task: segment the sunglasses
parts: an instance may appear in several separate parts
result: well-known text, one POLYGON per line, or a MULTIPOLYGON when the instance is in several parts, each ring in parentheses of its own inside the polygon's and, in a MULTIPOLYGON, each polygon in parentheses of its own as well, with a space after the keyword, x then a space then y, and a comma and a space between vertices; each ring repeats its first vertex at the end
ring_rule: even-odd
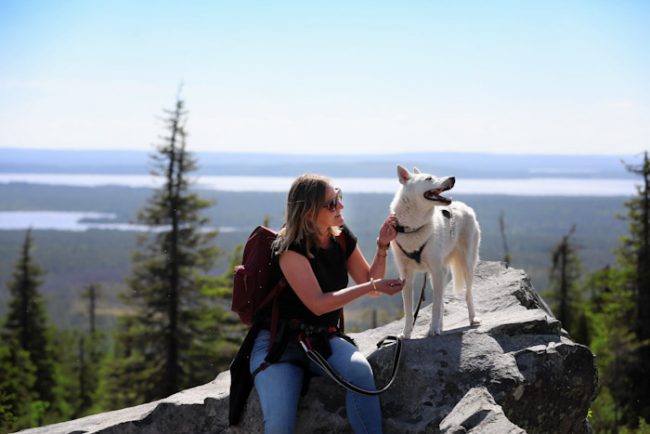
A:
POLYGON ((342 192, 339 188, 335 188, 336 196, 329 202, 325 205, 322 207, 327 209, 331 212, 335 212, 340 202, 342 202, 342 192))

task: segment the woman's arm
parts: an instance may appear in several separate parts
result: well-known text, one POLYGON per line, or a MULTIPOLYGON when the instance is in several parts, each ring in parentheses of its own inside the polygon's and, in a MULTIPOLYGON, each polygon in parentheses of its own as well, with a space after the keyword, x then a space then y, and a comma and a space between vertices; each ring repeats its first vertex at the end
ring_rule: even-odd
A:
POLYGON ((306 257, 296 252, 288 250, 282 253, 279 260, 280 267, 287 281, 302 302, 308 308, 316 315, 321 315, 335 310, 364 295, 374 291, 392 295, 402 290, 403 282, 399 279, 382 279, 374 280, 338 290, 333 292, 323 293, 309 262, 306 257))
POLYGON ((371 265, 367 262, 358 245, 348 259, 347 265, 349 273, 356 283, 366 282, 371 279, 379 279, 384 277, 386 268, 386 261, 390 242, 396 237, 397 233, 395 229, 396 219, 395 215, 392 214, 387 217, 379 231, 379 235, 377 239, 377 249, 371 265))

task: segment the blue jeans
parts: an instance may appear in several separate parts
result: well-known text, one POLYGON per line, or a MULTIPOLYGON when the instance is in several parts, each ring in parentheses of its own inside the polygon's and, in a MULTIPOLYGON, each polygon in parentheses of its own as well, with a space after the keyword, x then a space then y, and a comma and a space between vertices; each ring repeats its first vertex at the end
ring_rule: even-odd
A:
MULTIPOLYGON (((325 375, 320 367, 311 362, 296 342, 290 342, 280 360, 257 374, 255 378, 255 384, 264 417, 264 434, 294 433, 297 410, 304 376, 303 368, 297 365, 309 366, 310 371, 316 375, 325 375)), ((327 359, 331 366, 348 381, 362 388, 375 389, 374 377, 371 367, 363 354, 359 352, 355 346, 341 337, 336 336, 330 339, 332 355, 327 359)), ((346 407, 348 419, 352 428, 355 433, 369 433, 376 434, 382 432, 380 403, 377 396, 368 397, 347 391, 346 398, 346 407)), ((268 353, 270 334, 269 330, 260 330, 253 347, 250 366, 252 372, 261 364, 268 353)))

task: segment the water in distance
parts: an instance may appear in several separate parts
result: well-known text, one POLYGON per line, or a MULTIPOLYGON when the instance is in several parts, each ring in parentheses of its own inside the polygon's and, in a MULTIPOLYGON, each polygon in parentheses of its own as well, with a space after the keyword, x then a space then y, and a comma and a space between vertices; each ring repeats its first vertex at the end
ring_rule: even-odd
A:
MULTIPOLYGON (((489 194, 531 196, 630 196, 636 194, 635 179, 564 178, 544 177, 535 178, 505 179, 495 179, 457 178, 453 194, 489 194)), ((38 184, 92 187, 109 185, 135 187, 157 188, 162 184, 161 179, 146 175, 67 174, 0 173, 0 183, 20 182, 38 184)), ((289 177, 249 176, 202 176, 194 178, 197 188, 222 191, 243 192, 287 192, 293 180, 289 177)), ((345 177, 331 179, 334 184, 349 193, 394 193, 400 186, 396 178, 365 178, 345 177)))

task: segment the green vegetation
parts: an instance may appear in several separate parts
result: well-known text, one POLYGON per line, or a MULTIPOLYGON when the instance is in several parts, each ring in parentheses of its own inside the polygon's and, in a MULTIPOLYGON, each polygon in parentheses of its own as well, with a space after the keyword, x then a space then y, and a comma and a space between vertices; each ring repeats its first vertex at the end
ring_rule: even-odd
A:
POLYGON ((0 425, 5 429, 10 429, 16 426, 21 427, 37 426, 47 421, 67 416, 65 404, 57 379, 57 361, 44 303, 38 289, 42 283, 43 270, 33 261, 32 254, 33 245, 30 229, 25 236, 20 256, 16 263, 12 279, 8 284, 11 296, 6 320, 0 333, 2 337, 0 356, 2 372, 0 379, 0 412, 3 416, 0 425))
POLYGON ((626 202, 627 213, 623 218, 629 225, 629 232, 621 238, 621 243, 617 253, 617 263, 587 275, 580 292, 577 284, 579 273, 577 247, 569 239, 571 233, 563 238, 553 253, 553 269, 558 285, 553 293, 561 315, 565 306, 564 327, 577 339, 589 346, 596 355, 601 387, 598 397, 592 405, 591 422, 595 433, 647 433, 650 416, 650 366, 647 362, 650 358, 649 314, 650 284, 650 240, 648 230, 650 223, 650 163, 646 152, 642 165, 630 169, 642 177, 643 181, 637 196, 626 202))

